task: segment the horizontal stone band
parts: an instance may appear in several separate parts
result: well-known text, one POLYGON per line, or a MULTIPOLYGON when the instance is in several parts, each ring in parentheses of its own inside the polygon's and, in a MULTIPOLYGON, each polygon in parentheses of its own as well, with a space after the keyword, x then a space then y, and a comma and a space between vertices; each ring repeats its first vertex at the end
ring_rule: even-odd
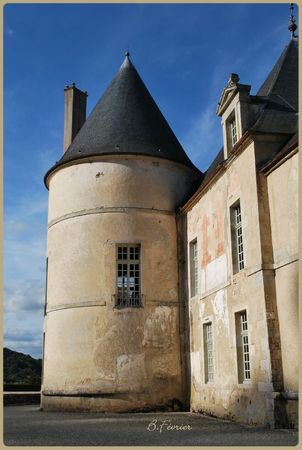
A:
POLYGON ((99 207, 97 208, 87 209, 74 212, 64 215, 50 221, 47 228, 49 228, 58 223, 62 221, 76 217, 88 215, 92 214, 113 213, 126 213, 130 212, 133 213, 137 213, 141 212, 148 213, 170 215, 175 216, 175 211, 164 210, 152 208, 127 207, 99 207))
POLYGON ((61 304, 56 306, 47 308, 47 313, 54 311, 65 309, 73 308, 86 307, 102 306, 106 306, 106 301, 83 301, 81 302, 73 302, 61 304))
MULTIPOLYGON (((75 302, 63 303, 59 305, 57 305, 53 307, 48 307, 46 311, 48 313, 65 309, 77 308, 86 307, 92 307, 105 306, 108 304, 112 304, 113 306, 113 301, 110 300, 109 302, 103 301, 89 301, 75 302)), ((145 301, 145 304, 150 304, 154 303, 158 305, 159 306, 164 306, 175 307, 179 305, 179 302, 172 301, 150 300, 152 299, 145 301)), ((124 309, 130 309, 128 308, 122 308, 118 310, 120 311, 124 309)), ((137 309, 141 309, 139 308, 134 308, 137 309)))

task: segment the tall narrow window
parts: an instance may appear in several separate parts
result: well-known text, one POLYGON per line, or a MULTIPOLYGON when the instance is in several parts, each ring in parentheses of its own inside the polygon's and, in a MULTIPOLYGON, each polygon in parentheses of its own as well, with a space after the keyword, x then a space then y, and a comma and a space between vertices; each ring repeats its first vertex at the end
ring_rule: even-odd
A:
POLYGON ((191 287, 191 297, 193 297, 198 294, 198 252, 197 239, 196 239, 190 243, 190 267, 191 287))
POLYGON ((115 303, 116 307, 136 307, 141 306, 140 270, 140 245, 128 244, 121 244, 117 246, 117 286, 116 301, 115 303))
POLYGON ((233 117, 230 122, 230 131, 231 143, 233 147, 237 142, 238 138, 237 137, 237 130, 235 117, 233 117))
POLYGON ((241 271, 244 267, 244 255, 243 244, 242 227, 241 210, 240 203, 239 201, 234 205, 232 206, 230 212, 231 222, 232 244, 233 269, 234 273, 241 271))
POLYGON ((238 374, 238 379, 239 383, 242 383, 250 381, 251 377, 249 344, 247 314, 246 310, 240 312, 235 314, 236 326, 237 354, 238 374))
POLYGON ((238 140, 238 133, 235 115, 235 112, 233 111, 228 119, 227 118, 226 125, 227 141, 228 155, 232 149, 237 142, 238 140))
POLYGON ((207 323, 203 325, 204 343, 204 356, 205 378, 205 383, 213 382, 214 380, 214 371, 213 348, 213 342, 212 323, 207 323))

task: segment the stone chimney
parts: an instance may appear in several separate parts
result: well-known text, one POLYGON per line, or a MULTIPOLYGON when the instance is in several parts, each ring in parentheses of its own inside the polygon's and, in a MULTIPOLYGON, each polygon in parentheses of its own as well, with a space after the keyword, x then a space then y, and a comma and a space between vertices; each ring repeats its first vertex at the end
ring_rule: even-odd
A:
POLYGON ((228 81, 228 87, 231 87, 237 85, 240 79, 238 74, 235 73, 231 73, 228 81))
POLYGON ((75 82, 70 86, 66 86, 64 90, 65 94, 65 101, 64 124, 64 144, 63 153, 65 153, 67 149, 70 145, 77 134, 83 125, 86 119, 86 110, 87 98, 88 94, 78 89, 75 85, 75 82))

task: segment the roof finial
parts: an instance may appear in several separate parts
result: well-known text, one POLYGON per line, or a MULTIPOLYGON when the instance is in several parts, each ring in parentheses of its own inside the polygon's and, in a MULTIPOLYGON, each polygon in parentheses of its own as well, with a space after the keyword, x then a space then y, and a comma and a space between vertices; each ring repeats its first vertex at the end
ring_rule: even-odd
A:
POLYGON ((128 47, 126 52, 125 53, 125 58, 120 68, 120 69, 124 69, 133 67, 132 61, 130 60, 130 56, 129 47, 128 47))
POLYGON ((293 14, 294 9, 294 5, 292 2, 290 5, 290 19, 288 28, 291 33, 291 39, 299 37, 296 34, 295 36, 295 32, 297 28, 296 21, 293 14))

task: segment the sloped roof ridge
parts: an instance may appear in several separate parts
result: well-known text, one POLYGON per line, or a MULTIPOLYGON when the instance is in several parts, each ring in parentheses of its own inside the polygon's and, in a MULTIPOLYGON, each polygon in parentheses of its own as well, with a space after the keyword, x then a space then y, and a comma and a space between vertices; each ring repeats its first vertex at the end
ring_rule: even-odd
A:
POLYGON ((288 44, 283 51, 267 77, 259 89, 256 95, 266 97, 270 99, 274 98, 276 102, 284 104, 296 111, 297 111, 297 93, 294 86, 297 84, 298 56, 298 39, 293 38, 288 44))
POLYGON ((281 71, 283 64, 283 63, 288 52, 289 51, 290 43, 285 47, 285 48, 273 67, 269 74, 259 89, 256 95, 265 96, 269 96, 271 93, 277 79, 281 71), (268 89, 265 93, 261 93, 261 91, 265 90, 266 85, 270 80, 270 83, 268 89), (269 79, 272 78, 272 80, 269 79))

